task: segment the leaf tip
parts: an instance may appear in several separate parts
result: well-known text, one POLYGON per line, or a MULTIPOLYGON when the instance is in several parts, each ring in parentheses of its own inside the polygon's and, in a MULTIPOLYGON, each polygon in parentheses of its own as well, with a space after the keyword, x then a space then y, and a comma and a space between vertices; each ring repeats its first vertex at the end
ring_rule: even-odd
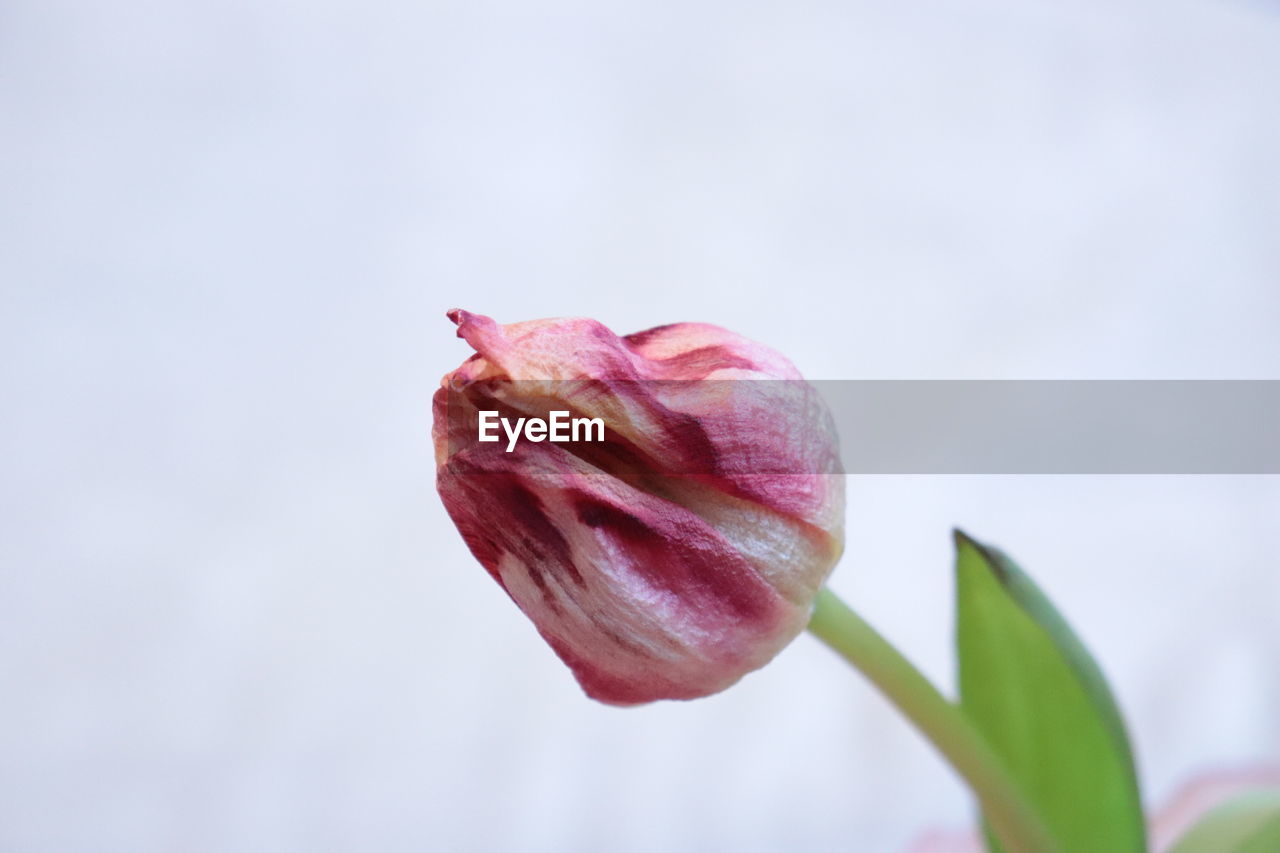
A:
POLYGON ((979 541, 957 527, 952 531, 958 553, 967 548, 972 549, 981 560, 983 565, 993 574, 1002 585, 1007 584, 1011 579, 1010 562, 1000 550, 979 541))
POLYGON ((967 545, 976 548, 980 547, 976 540, 975 540, 959 527, 952 528, 952 534, 955 544, 958 549, 967 545))

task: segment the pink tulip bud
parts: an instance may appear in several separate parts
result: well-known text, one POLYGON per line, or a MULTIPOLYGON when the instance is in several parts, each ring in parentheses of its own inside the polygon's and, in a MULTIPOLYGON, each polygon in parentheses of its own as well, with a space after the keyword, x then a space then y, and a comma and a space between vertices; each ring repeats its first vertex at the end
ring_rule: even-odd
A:
POLYGON ((834 566, 842 547, 844 491, 834 430, 826 406, 789 361, 776 352, 719 327, 686 322, 621 337, 590 319, 555 319, 500 325, 489 318, 454 309, 448 315, 477 353, 444 378, 433 402, 438 489, 447 510, 473 554, 531 620, 592 698, 619 706, 717 693, 769 661, 806 626, 816 593, 834 566))

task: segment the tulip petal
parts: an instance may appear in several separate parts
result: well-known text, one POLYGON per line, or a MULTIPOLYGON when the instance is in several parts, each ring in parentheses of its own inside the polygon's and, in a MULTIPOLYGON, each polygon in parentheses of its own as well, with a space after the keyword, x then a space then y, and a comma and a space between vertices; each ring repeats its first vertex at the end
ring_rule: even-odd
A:
POLYGON ((633 704, 661 698, 694 698, 719 691, 768 661, 803 628, 809 610, 785 599, 720 532, 688 509, 604 475, 567 452, 552 447, 531 461, 528 451, 506 454, 489 450, 456 455, 441 473, 445 506, 475 556, 503 586, 575 674, 589 696, 614 704, 633 704))

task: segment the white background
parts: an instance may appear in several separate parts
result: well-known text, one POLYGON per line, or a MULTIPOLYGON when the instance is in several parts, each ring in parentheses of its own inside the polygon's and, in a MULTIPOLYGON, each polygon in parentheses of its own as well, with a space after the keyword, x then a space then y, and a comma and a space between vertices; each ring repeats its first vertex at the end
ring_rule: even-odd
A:
MULTIPOLYGON (((560 315, 593 315, 622 333, 684 319, 719 323, 780 349, 817 378, 1280 378, 1280 7, 1268 2, 1060 2, 535 3, 117 2, 9 0, 0 9, 0 420, 0 849, 7 851, 899 851, 922 830, 968 822, 966 795, 928 748, 844 665, 807 636, 732 690, 704 701, 621 710, 594 704, 465 549, 434 495, 428 399, 440 376, 468 355, 443 313, 456 305, 509 321, 560 315)), ((1077 478, 852 478, 846 556, 832 583, 944 684, 950 684, 949 529, 955 523, 1012 551, 1055 597, 1098 654, 1128 714, 1151 801, 1202 769, 1280 759, 1280 485, 1275 478, 1077 478)))

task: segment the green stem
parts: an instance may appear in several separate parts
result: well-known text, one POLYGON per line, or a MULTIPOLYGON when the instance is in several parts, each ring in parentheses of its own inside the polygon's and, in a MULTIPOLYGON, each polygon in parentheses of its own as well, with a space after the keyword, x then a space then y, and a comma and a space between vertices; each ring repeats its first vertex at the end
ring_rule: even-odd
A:
POLYGON ((1009 853, 1050 853, 1057 847, 1001 761, 958 705, 947 700, 935 686, 880 634, 826 587, 818 595, 809 630, 866 676, 917 728, 938 750, 975 793, 988 824, 1009 853))

